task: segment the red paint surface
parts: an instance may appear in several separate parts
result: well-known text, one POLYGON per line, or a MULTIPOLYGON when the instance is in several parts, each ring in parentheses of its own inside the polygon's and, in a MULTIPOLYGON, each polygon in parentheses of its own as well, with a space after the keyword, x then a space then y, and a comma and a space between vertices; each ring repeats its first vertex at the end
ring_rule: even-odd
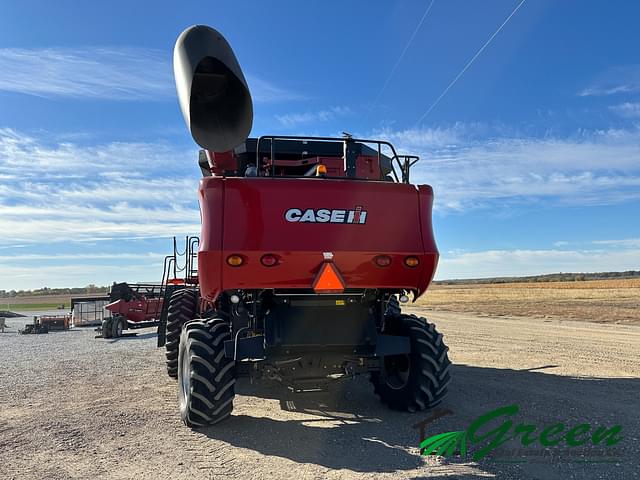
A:
POLYGON ((431 223, 432 189, 428 186, 417 186, 389 182, 306 178, 232 178, 208 177, 201 180, 200 191, 202 226, 198 265, 202 297, 213 301, 221 291, 232 289, 310 288, 324 259, 323 252, 331 252, 347 288, 408 289, 423 293, 433 277, 438 259, 431 223), (337 209, 352 210, 359 206, 367 213, 365 224, 293 223, 285 221, 285 213, 289 208, 308 209, 337 209), (264 267, 259 260, 265 254, 276 254, 281 261, 276 266, 264 267), (231 254, 241 254, 245 260, 242 267, 230 267, 224 260, 231 254), (373 259, 382 253, 393 259, 389 267, 378 267, 373 259), (402 261, 411 254, 420 258, 420 267, 407 268, 402 261))
POLYGON ((133 299, 129 302, 122 299, 117 300, 106 305, 105 308, 114 314, 121 315, 131 322, 136 323, 150 321, 159 319, 162 309, 163 299, 159 298, 154 298, 150 299, 133 299))

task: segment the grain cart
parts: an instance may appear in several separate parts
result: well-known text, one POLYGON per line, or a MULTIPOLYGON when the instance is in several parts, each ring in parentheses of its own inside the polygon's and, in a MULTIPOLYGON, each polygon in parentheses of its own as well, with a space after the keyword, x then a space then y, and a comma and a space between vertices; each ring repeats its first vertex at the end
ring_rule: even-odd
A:
POLYGON ((277 379, 294 391, 322 389, 332 382, 360 374, 368 375, 376 393, 389 408, 413 412, 431 408, 443 400, 450 377, 450 363, 442 336, 426 319, 401 313, 400 304, 423 294, 432 280, 438 260, 431 220, 433 193, 431 186, 409 184, 410 169, 418 157, 399 155, 391 144, 382 140, 318 137, 314 138, 271 135, 248 139, 253 119, 252 101, 243 73, 229 45, 220 33, 206 26, 192 26, 179 35, 174 52, 174 70, 180 107, 193 139, 203 148, 198 160, 204 176, 200 182, 199 197, 202 223, 197 260, 197 288, 187 286, 173 293, 169 301, 166 331, 167 373, 178 378, 179 409, 184 423, 192 427, 214 424, 231 415, 236 378, 247 375, 277 379))

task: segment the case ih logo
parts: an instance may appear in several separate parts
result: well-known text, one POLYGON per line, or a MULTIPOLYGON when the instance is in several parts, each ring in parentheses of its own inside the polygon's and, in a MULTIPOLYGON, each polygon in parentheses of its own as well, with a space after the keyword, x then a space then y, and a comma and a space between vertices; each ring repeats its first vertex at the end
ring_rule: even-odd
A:
POLYGON ((285 218, 288 222, 299 223, 335 223, 362 224, 366 223, 367 212, 361 206, 357 206, 354 210, 330 209, 309 209, 303 210, 295 208, 291 208, 285 212, 285 218))

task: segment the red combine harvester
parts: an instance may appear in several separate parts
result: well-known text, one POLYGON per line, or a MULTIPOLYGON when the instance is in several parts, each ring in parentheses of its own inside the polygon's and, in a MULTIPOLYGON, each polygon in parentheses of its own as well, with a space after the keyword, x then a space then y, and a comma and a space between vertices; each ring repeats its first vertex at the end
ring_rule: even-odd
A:
POLYGON ((146 284, 142 283, 130 284, 124 283, 114 283, 110 289, 109 298, 110 303, 103 307, 113 315, 103 320, 100 331, 103 338, 116 338, 122 336, 124 330, 149 327, 159 325, 161 315, 163 307, 164 294, 165 288, 160 284, 146 284))
POLYGON ((295 391, 323 389, 331 382, 359 374, 368 375, 380 400, 395 410, 416 411, 432 408, 443 400, 450 378, 448 352, 441 334, 423 318, 401 313, 400 304, 424 294, 432 279, 439 259, 431 224, 433 193, 431 186, 409 184, 410 169, 418 157, 399 155, 388 141, 343 138, 272 136, 248 138, 253 116, 251 96, 235 56, 222 34, 206 26, 193 26, 181 33, 174 50, 174 69, 179 100, 184 118, 194 140, 202 147, 199 162, 203 175, 199 189, 202 225, 197 256, 197 270, 170 297, 166 322, 158 332, 161 344, 166 337, 167 373, 178 378, 180 413, 184 422, 191 427, 215 424, 231 414, 236 378, 247 375, 277 379, 295 391))

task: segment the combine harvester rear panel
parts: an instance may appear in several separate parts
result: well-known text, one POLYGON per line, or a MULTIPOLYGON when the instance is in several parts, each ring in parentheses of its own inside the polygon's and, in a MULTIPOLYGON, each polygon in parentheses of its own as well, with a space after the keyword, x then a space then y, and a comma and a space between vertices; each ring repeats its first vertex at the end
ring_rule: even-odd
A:
POLYGON ((234 53, 220 33, 206 26, 193 26, 179 36, 174 53, 174 67, 181 110, 194 140, 202 147, 199 162, 203 175, 199 190, 202 225, 197 255, 197 272, 171 281, 176 289, 169 302, 166 324, 162 323, 159 330, 160 343, 166 342, 168 374, 178 379, 181 418, 189 426, 211 425, 231 415, 236 377, 247 375, 276 379, 295 391, 324 389, 334 381, 360 374, 368 375, 381 400, 395 410, 416 411, 431 408, 443 400, 450 377, 447 349, 435 327, 423 318, 402 314, 400 304, 424 294, 434 275, 439 257, 431 225, 433 193, 431 186, 409 184, 410 169, 418 157, 399 155, 387 141, 351 138, 268 136, 249 138, 253 115, 251 96, 234 53))

